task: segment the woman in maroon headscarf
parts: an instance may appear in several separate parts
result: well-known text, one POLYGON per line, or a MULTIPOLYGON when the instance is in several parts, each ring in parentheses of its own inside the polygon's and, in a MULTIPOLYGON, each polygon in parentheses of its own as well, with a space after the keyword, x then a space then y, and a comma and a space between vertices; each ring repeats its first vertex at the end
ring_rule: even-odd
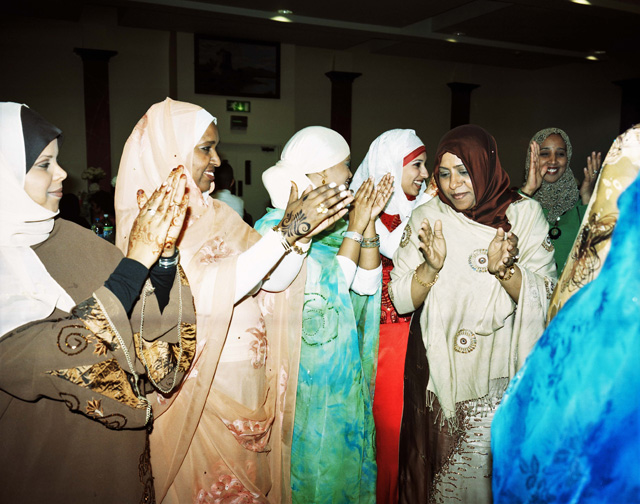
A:
POLYGON ((415 331, 407 353, 406 380, 414 375, 423 381, 413 397, 406 395, 401 444, 400 502, 424 502, 435 497, 437 502, 491 503, 490 423, 508 384, 543 331, 548 301, 556 281, 556 273, 552 249, 547 242, 548 225, 538 204, 510 189, 509 177, 501 167, 494 138, 479 126, 466 125, 451 130, 440 141, 435 159, 434 177, 438 188, 438 196, 414 210, 394 260, 389 289, 398 312, 407 313, 424 304, 420 316, 421 342, 415 331), (428 362, 428 373, 411 369, 417 356, 428 362), (406 432, 406 420, 417 412, 423 420, 414 423, 415 432, 406 432), (403 443, 410 436, 412 443, 403 443))

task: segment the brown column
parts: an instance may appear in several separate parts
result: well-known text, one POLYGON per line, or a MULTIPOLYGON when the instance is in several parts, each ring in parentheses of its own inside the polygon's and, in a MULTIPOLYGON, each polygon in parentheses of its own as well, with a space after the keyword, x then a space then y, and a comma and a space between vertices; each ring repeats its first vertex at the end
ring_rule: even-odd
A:
POLYGON ((177 82, 178 81, 177 74, 177 35, 175 31, 170 31, 169 48, 169 97, 175 100, 178 100, 177 91, 178 87, 177 82))
POLYGON ((633 79, 629 79, 614 81, 613 83, 621 87, 622 91, 620 118, 620 133, 622 133, 631 127, 635 124, 640 123, 640 78, 635 78, 633 79))
POLYGON ((332 84, 331 103, 331 128, 340 133, 350 145, 351 142, 351 126, 352 104, 352 85, 354 80, 363 74, 359 73, 335 71, 331 71, 324 74, 330 79, 332 84))
POLYGON ((116 55, 116 51, 75 48, 74 52, 82 58, 83 62, 86 141, 87 159, 87 166, 100 167, 105 171, 106 177, 99 183, 102 189, 110 192, 111 170, 109 90, 108 65, 110 58, 116 55))
POLYGON ((450 125, 451 129, 464 124, 469 124, 470 120, 470 102, 471 92, 476 88, 480 86, 475 84, 456 82, 446 83, 450 88, 452 93, 451 100, 451 112, 450 125))

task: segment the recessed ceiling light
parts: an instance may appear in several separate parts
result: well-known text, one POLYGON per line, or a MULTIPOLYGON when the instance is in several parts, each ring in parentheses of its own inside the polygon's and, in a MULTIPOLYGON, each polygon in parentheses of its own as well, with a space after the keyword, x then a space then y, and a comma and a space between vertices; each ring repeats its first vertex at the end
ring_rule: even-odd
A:
POLYGON ((606 51, 602 50, 597 50, 592 52, 594 52, 594 54, 598 55, 602 55, 606 54, 606 51))
POLYGON ((270 18, 270 19, 274 21, 288 23, 292 22, 290 19, 284 16, 282 16, 278 15, 280 16, 274 16, 270 18))
POLYGON ((584 5, 591 5, 591 4, 590 0, 570 0, 574 3, 584 5))
POLYGON ((464 36, 465 34, 465 32, 454 32, 453 35, 458 36, 464 36))
POLYGON ((281 15, 290 15, 294 12, 288 9, 279 9, 278 11, 277 9, 277 13, 281 15))
POLYGON ((449 38, 445 39, 448 42, 455 43, 459 42, 454 38, 449 38))
POLYGON ((589 55, 591 56, 587 56, 586 59, 589 60, 594 61, 598 61, 598 57, 597 56, 589 55))

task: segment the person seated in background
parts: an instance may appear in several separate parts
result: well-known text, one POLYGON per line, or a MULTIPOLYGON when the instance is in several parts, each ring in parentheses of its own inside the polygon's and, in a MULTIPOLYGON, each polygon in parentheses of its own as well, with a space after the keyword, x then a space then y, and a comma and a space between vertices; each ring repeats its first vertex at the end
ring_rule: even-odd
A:
POLYGON ((0 454, 0 502, 112 503, 155 502, 148 438, 154 415, 149 397, 153 390, 166 394, 179 384, 195 353, 195 316, 190 289, 174 255, 175 241, 181 229, 187 206, 184 175, 176 171, 134 219, 127 258, 114 246, 77 225, 56 217, 66 173, 57 162, 59 130, 27 107, 16 103, 0 103, 0 454))
POLYGON ((223 160, 218 168, 216 166, 215 173, 215 190, 211 193, 211 197, 227 204, 242 217, 244 218, 244 201, 235 194, 235 182, 233 171, 233 169, 227 160, 223 160))
POLYGON ((65 193, 61 198, 59 206, 59 217, 77 224, 89 230, 91 227, 85 218, 81 214, 81 208, 78 196, 72 193, 65 193))

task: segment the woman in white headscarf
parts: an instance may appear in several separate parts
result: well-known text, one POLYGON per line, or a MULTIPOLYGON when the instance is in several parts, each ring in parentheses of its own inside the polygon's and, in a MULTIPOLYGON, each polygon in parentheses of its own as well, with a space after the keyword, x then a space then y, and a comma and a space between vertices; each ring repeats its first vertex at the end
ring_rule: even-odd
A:
POLYGON ((296 276, 303 262, 304 253, 295 242, 307 234, 319 231, 346 212, 345 206, 352 200, 346 192, 326 185, 297 198, 297 190, 288 183, 285 216, 276 228, 261 238, 230 206, 207 196, 214 188, 215 168, 221 164, 216 151, 220 140, 215 118, 199 106, 167 99, 152 106, 138 123, 126 143, 121 161, 116 190, 117 242, 119 247, 126 248, 128 224, 137 209, 136 193, 140 189, 151 191, 174 166, 185 165, 190 198, 187 223, 179 242, 181 260, 193 289, 198 325, 198 346, 195 363, 177 395, 153 404, 158 411, 165 410, 157 419, 150 439, 157 497, 164 502, 286 502, 290 499, 289 456, 295 386, 297 377, 299 340, 290 337, 290 325, 299 317, 301 296, 295 296, 297 285, 282 293, 272 294, 286 288, 296 276), (320 205, 324 213, 315 212, 320 205))
MULTIPOLYGON (((375 190, 372 178, 365 181, 356 195, 347 222, 343 220, 301 247, 310 247, 306 268, 302 322, 296 321, 302 333, 302 342, 291 459, 291 481, 294 503, 375 502, 376 469, 372 404, 379 321, 381 271, 378 247, 379 241, 373 222, 386 203, 392 189, 392 179, 388 175, 375 190)), ((282 218, 287 189, 292 181, 300 187, 333 183, 345 190, 351 177, 349 146, 340 134, 328 128, 313 126, 299 131, 285 144, 280 161, 262 175, 274 207, 255 226, 264 233, 282 218)), ((315 211, 324 212, 325 208, 319 207, 315 211)))
POLYGON ((411 314, 398 314, 390 299, 387 287, 393 265, 391 258, 399 246, 405 226, 413 209, 429 200, 436 190, 426 191, 428 173, 425 165, 427 157, 425 146, 413 129, 395 129, 383 133, 373 141, 366 156, 354 176, 352 187, 355 191, 364 181, 373 176, 376 183, 390 173, 394 178, 394 191, 384 211, 375 222, 376 231, 380 236, 380 248, 383 272, 381 323, 376 382, 373 410, 376 428, 376 454, 378 467, 377 503, 397 502, 397 489, 399 437, 403 402, 403 372, 411 314))
POLYGON ((116 502, 155 502, 147 430, 152 425, 151 386, 166 393, 176 386, 188 368, 195 351, 195 316, 189 288, 172 252, 186 212, 185 180, 177 170, 135 219, 127 258, 114 246, 77 225, 56 217, 66 175, 56 159, 61 131, 26 106, 15 103, 0 103, 0 374, 0 502, 86 502, 110 504, 116 502))

